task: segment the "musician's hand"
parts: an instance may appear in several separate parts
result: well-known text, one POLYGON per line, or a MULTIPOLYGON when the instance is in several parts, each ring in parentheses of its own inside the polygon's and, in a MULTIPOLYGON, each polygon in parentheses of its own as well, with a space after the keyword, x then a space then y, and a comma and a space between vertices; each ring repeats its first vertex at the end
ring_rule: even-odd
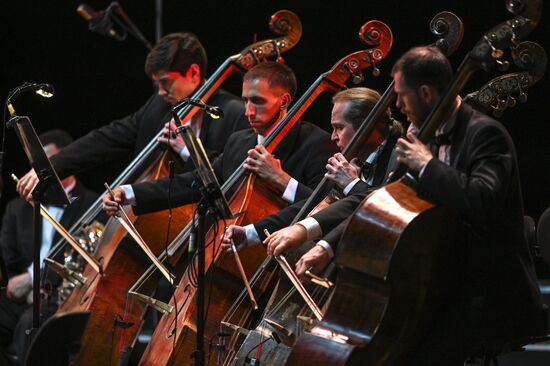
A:
POLYGON ((336 153, 333 157, 329 158, 326 166, 327 172, 325 175, 326 178, 332 181, 336 184, 342 189, 346 187, 349 184, 355 179, 359 177, 360 168, 357 166, 355 158, 351 163, 340 153, 336 153))
POLYGON ((307 282, 310 278, 305 274, 306 270, 310 269, 313 274, 319 274, 327 266, 330 261, 330 258, 328 253, 324 248, 319 245, 316 245, 303 255, 296 264, 296 274, 302 281, 307 282))
POLYGON ((226 230, 222 238, 221 244, 222 248, 228 252, 232 252, 232 245, 236 245, 235 246, 238 252, 244 249, 248 246, 248 241, 246 236, 244 227, 235 225, 230 225, 226 230))
POLYGON ((105 194, 102 199, 103 203, 103 208, 106 213, 111 216, 115 216, 118 212, 119 206, 124 204, 126 198, 124 190, 120 187, 117 187, 112 190, 113 192, 113 196, 109 193, 105 194))
POLYGON ((8 298, 12 300, 17 302, 26 301, 28 293, 32 291, 32 279, 29 271, 21 274, 11 277, 8 282, 6 290, 6 294, 8 298))
POLYGON ((429 148, 418 139, 413 133, 409 132, 407 135, 408 141, 402 138, 398 139, 395 150, 397 155, 397 161, 404 164, 411 169, 419 173, 428 163, 433 157, 433 156, 429 148))
POLYGON ((291 178, 281 167, 281 162, 270 154, 263 145, 258 145, 253 149, 249 150, 247 159, 245 161, 244 168, 255 173, 261 178, 267 182, 282 194, 285 190, 291 178))
POLYGON ((181 155, 181 150, 185 147, 185 143, 180 133, 175 137, 170 136, 171 133, 177 130, 177 128, 174 119, 165 124, 162 134, 157 140, 162 143, 171 146, 175 152, 179 155, 181 155))
POLYGON ((21 197, 28 201, 32 201, 32 192, 37 184, 39 180, 36 173, 35 173, 34 169, 32 169, 22 177, 19 181, 16 186, 17 191, 21 197))
POLYGON ((300 245, 307 240, 307 231, 302 225, 296 224, 277 231, 271 234, 265 239, 263 243, 267 246, 267 251, 269 255, 277 256, 291 249, 300 245))

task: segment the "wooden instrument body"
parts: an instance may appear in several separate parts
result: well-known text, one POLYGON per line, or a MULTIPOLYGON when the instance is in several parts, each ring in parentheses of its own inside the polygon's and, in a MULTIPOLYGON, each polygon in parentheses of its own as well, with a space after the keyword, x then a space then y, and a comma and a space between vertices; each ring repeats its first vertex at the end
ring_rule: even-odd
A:
POLYGON ((374 192, 365 199, 350 221, 340 244, 337 259, 338 279, 333 297, 339 300, 332 302, 323 320, 308 333, 299 338, 287 362, 292 365, 315 363, 325 365, 361 364, 376 365, 403 364, 439 310, 457 292, 462 279, 460 237, 455 213, 417 197, 413 182, 408 177, 404 178, 374 192))
MULTIPOLYGON (((116 219, 112 218, 106 224, 104 232, 94 256, 101 263, 104 270, 103 276, 94 271, 90 266, 86 266, 83 275, 88 279, 85 285, 75 287, 67 299, 60 306, 57 313, 63 313, 77 311, 92 311, 82 339, 82 346, 75 359, 75 365, 102 365, 118 363, 120 347, 132 345, 141 327, 143 316, 146 308, 144 304, 136 300, 127 301, 126 293, 151 263, 149 259, 138 245, 126 232, 116 219), (116 320, 134 324, 127 329, 115 327, 116 320)), ((142 237, 157 257, 165 249, 168 210, 136 217, 128 207, 127 212, 142 237)), ((168 175, 168 154, 163 152, 145 171, 138 181, 158 179, 168 175)), ((194 209, 193 204, 173 209, 171 230, 168 236, 170 240, 176 236, 182 226, 191 219, 194 209)))

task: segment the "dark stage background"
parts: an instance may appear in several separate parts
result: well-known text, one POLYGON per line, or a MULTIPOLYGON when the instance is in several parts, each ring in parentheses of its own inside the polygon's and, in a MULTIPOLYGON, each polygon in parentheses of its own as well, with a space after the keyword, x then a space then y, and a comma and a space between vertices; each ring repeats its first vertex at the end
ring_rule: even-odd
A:
MULTIPOLYGON (((0 61, 0 94, 4 99, 9 91, 25 81, 52 83, 56 89, 55 97, 47 100, 30 93, 19 97, 15 104, 18 114, 30 116, 38 132, 54 128, 65 128, 76 138, 93 129, 136 110, 152 92, 152 84, 142 72, 146 48, 133 37, 121 42, 90 32, 85 21, 75 11, 80 1, 18 1, 3 1, 0 17, 2 55, 0 61)), ((336 61, 350 53, 364 48, 356 34, 364 22, 373 19, 382 20, 390 26, 394 35, 394 45, 388 57, 379 64, 382 74, 376 79, 367 71, 365 85, 383 91, 390 82, 389 72, 394 61, 411 46, 430 43, 434 40, 428 28, 430 19, 439 11, 448 10, 460 15, 465 25, 465 37, 462 45, 452 58, 453 65, 457 67, 464 55, 490 27, 511 17, 505 9, 503 0, 464 1, 393 1, 389 0, 353 1, 173 1, 164 1, 164 34, 179 31, 192 31, 198 35, 208 52, 210 74, 228 57, 252 43, 254 35, 259 39, 272 38, 267 26, 271 14, 280 9, 291 9, 302 19, 303 35, 297 47, 284 55, 285 60, 297 72, 300 95, 322 73, 330 69, 336 61)), ((509 130, 517 146, 525 203, 526 213, 537 219, 550 202, 550 145, 547 141, 550 134, 550 84, 547 76, 527 92, 529 98, 527 103, 508 111, 501 120, 509 130)), ((4 182, 1 209, 15 194, 9 174, 13 172, 20 176, 28 170, 28 165, 13 131, 7 131, 5 160, 3 171, 4 182)), ((119 1, 127 14, 150 40, 154 41, 154 1, 127 1, 119 1)), ((330 107, 329 96, 322 96, 306 113, 305 118, 329 129, 330 107)), ((550 4, 545 1, 546 8, 540 24, 527 39, 541 43, 549 51, 550 30, 548 24, 550 17, 550 4)), ((102 167, 81 177, 89 187, 100 190, 103 180, 97 176, 109 170, 111 180, 116 169, 114 161, 113 167, 102 167)), ((479 71, 467 87, 467 92, 473 91, 496 75, 479 71)), ((223 87, 240 95, 240 76, 234 76, 223 87)), ((110 2, 88 0, 88 4, 97 10, 104 9, 110 2)))

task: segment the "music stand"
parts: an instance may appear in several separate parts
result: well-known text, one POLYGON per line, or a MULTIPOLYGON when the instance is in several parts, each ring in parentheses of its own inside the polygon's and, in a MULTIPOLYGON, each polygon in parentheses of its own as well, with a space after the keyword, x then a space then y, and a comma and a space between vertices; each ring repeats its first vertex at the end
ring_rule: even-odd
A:
POLYGON ((50 161, 46 155, 42 145, 28 117, 24 116, 15 116, 6 123, 9 128, 13 128, 26 154, 31 166, 37 174, 39 180, 36 186, 32 192, 34 204, 33 212, 34 230, 33 273, 33 327, 30 333, 31 334, 39 327, 40 323, 40 249, 42 237, 42 221, 40 211, 41 204, 70 205, 69 198, 64 190, 60 180, 53 168, 50 161))
POLYGON ((197 282, 197 309, 196 350, 192 353, 195 360, 195 365, 200 366, 204 365, 204 314, 205 276, 204 272, 205 262, 205 255, 206 215, 209 214, 217 216, 221 219, 225 219, 234 218, 227 201, 220 188, 219 183, 213 171, 212 167, 200 140, 196 138, 192 130, 189 126, 181 126, 182 135, 196 169, 196 174, 200 181, 200 191, 203 198, 199 203, 197 209, 198 214, 197 235, 197 265, 198 269, 197 282))

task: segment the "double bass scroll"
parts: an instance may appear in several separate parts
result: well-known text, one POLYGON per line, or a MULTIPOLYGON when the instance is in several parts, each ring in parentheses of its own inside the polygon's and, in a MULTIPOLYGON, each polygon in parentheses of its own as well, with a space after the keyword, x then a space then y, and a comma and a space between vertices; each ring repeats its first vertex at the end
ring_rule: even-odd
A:
POLYGON ((516 106, 516 98, 511 95, 518 93, 517 99, 522 103, 527 102, 527 95, 524 91, 539 81, 545 73, 547 65, 547 56, 545 50, 538 44, 533 42, 525 41, 517 46, 512 53, 515 64, 526 71, 505 74, 495 78, 483 85, 478 91, 468 94, 463 100, 470 104, 475 108, 483 112, 491 110, 495 117, 500 117, 506 109, 516 106))

